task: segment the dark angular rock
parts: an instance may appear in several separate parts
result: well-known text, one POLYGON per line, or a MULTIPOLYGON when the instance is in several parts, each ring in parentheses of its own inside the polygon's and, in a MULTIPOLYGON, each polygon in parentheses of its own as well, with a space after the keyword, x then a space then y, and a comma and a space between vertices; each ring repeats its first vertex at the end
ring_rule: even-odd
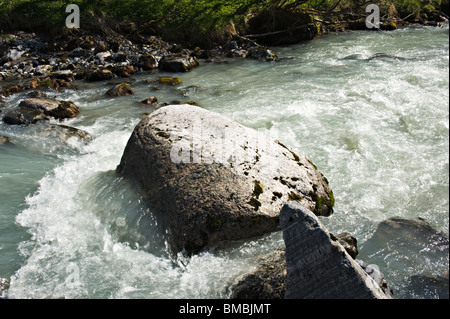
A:
POLYGON ((16 110, 12 110, 5 114, 3 118, 3 122, 10 125, 25 125, 34 124, 40 121, 49 120, 49 117, 45 115, 43 111, 30 108, 21 107, 16 110))
POLYGON ((119 77, 130 77, 135 74, 135 71, 133 66, 116 66, 111 69, 112 72, 119 77))
POLYGON ((200 65, 195 57, 184 55, 186 56, 174 54, 172 55, 164 56, 159 62, 159 67, 162 71, 175 72, 187 72, 200 65))
POLYGON ((142 55, 139 58, 139 64, 143 69, 144 70, 150 70, 155 69, 158 67, 158 63, 154 56, 150 54, 147 53, 142 55))
POLYGON ((114 74, 109 70, 105 69, 98 69, 96 70, 87 72, 86 76, 86 80, 89 81, 102 81, 109 80, 114 78, 114 74))
POLYGON ((330 234, 317 217, 312 212, 295 202, 289 202, 283 206, 280 215, 280 222, 286 247, 286 261, 287 277, 285 298, 290 299, 377 299, 392 298, 385 294, 378 285, 345 250, 330 234))

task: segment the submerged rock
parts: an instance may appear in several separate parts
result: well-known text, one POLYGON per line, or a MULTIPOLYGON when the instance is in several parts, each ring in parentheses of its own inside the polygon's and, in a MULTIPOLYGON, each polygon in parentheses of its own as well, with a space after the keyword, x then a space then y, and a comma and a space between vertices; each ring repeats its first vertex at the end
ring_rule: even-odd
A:
POLYGON ((327 181, 311 162, 303 155, 295 153, 278 141, 210 111, 194 106, 184 104, 165 106, 151 113, 137 125, 127 145, 117 172, 137 183, 158 217, 162 226, 166 231, 168 241, 174 253, 184 250, 190 254, 199 252, 202 248, 214 245, 221 241, 243 239, 261 235, 279 229, 279 213, 284 202, 291 200, 300 202, 318 215, 329 215, 333 212, 334 198, 327 181))
POLYGON ((178 77, 161 77, 158 79, 158 83, 166 85, 174 86, 178 85, 182 83, 182 80, 178 77))
POLYGON ((37 137, 43 138, 47 138, 51 139, 56 143, 61 142, 66 143, 69 139, 73 138, 77 139, 86 143, 90 142, 93 138, 91 134, 88 132, 71 126, 59 124, 52 124, 47 122, 43 122, 36 125, 28 127, 26 132, 30 135, 37 137))
POLYGON ((5 144, 10 143, 10 139, 8 137, 1 135, 0 136, 0 145, 1 145, 5 144))
POLYGON ((398 217, 392 217, 380 223, 372 236, 361 246, 361 251, 366 256, 370 255, 372 262, 387 268, 392 274, 405 269, 420 269, 423 271, 419 274, 415 274, 409 279, 406 278, 397 283, 397 289, 394 294, 403 298, 434 298, 441 295, 441 287, 433 294, 430 287, 436 287, 444 282, 441 280, 436 280, 432 279, 438 274, 448 271, 449 259, 449 238, 447 234, 422 218, 413 219, 398 217))
POLYGON ((261 258, 261 263, 255 271, 247 275, 230 288, 232 292, 230 298, 233 299, 284 299, 286 288, 286 272, 285 251, 280 249, 269 255, 261 258))
POLYGON ((408 290, 411 292, 412 296, 420 296, 432 299, 449 299, 449 278, 448 273, 441 275, 414 275, 409 278, 406 288, 408 290))
POLYGON ((391 298, 391 296, 384 293, 379 286, 346 251, 338 241, 333 238, 317 217, 310 211, 298 203, 292 202, 284 205, 280 215, 280 222, 286 247, 286 261, 287 277, 285 298, 290 299, 380 299, 391 298))
MULTIPOLYGON (((392 217, 380 223, 372 236, 364 243, 363 248, 368 253, 372 254, 376 252, 381 255, 386 248, 389 251, 392 258, 396 256, 397 262, 404 256, 420 255, 424 260, 439 260, 448 265, 449 255, 449 238, 447 234, 422 218, 414 219, 410 219, 399 217, 392 217)), ((385 259, 384 255, 379 257, 385 259)))

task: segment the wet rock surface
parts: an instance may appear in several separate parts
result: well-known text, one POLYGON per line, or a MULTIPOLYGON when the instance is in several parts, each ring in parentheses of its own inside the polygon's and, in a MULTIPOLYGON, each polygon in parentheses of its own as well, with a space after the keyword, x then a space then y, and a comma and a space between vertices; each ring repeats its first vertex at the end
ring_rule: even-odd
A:
MULTIPOLYGON (((236 283, 229 285, 230 298, 235 299, 284 299, 286 292, 286 282, 287 278, 285 248, 281 248, 259 258, 257 269, 239 278, 236 283)), ((339 243, 361 268, 367 275, 371 277, 374 281, 388 297, 394 298, 392 290, 385 279, 384 274, 380 271, 376 265, 369 264, 356 258, 358 254, 357 239, 347 232, 343 232, 335 236, 329 232, 329 236, 332 241, 339 243)), ((311 243, 305 244, 304 248, 299 249, 298 254, 302 256, 303 250, 307 250, 311 247, 317 244, 312 236, 311 243)), ((307 263, 320 263, 321 260, 309 259, 307 263)), ((317 269, 316 275, 319 276, 323 269, 317 269)), ((322 298, 319 294, 313 298, 322 298)), ((353 297, 358 298, 358 296, 353 297)))
POLYGON ((19 104, 19 108, 25 108, 43 112, 45 115, 53 117, 56 119, 63 119, 76 117, 80 111, 79 107, 71 101, 63 101, 54 99, 44 98, 29 98, 24 100, 19 104))
POLYGON ((6 144, 11 142, 10 141, 9 137, 1 135, 0 136, 0 145, 6 144))
POLYGON ((109 90, 108 90, 106 94, 111 97, 117 97, 131 95, 135 94, 131 87, 128 83, 121 83, 114 86, 114 87, 109 90))
POLYGON ((240 280, 229 288, 232 292, 230 296, 231 299, 284 299, 286 288, 286 271, 285 252, 283 248, 274 252, 271 255, 262 257, 260 261, 260 264, 257 269, 240 280))
POLYGON ((287 274, 285 299, 379 299, 392 298, 384 292, 380 287, 361 267, 330 234, 317 217, 310 211, 295 201, 284 205, 280 215, 280 222, 286 247, 286 264, 287 274))

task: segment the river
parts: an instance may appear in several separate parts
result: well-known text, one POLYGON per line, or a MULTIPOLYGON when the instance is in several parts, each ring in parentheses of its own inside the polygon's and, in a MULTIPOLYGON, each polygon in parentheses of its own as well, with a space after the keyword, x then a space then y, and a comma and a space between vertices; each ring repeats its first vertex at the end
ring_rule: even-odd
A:
MULTIPOLYGON (((43 133, 39 128, 10 126, 0 122, 0 134, 8 137, 12 143, 0 144, 0 276, 11 280, 8 298, 228 298, 230 291, 226 288, 241 276, 256 267, 258 256, 284 245, 281 232, 201 253, 190 258, 168 256, 163 237, 157 230, 155 219, 128 183, 114 173, 133 129, 145 113, 154 110, 138 102, 154 94, 160 102, 194 101, 203 107, 273 136, 296 151, 308 156, 329 181, 336 200, 334 214, 321 220, 332 233, 349 232, 357 238, 361 260, 378 265, 398 298, 427 298, 431 296, 410 294, 404 290, 406 279, 413 274, 438 274, 448 270, 448 258, 422 261, 420 255, 407 256, 400 267, 395 265, 375 251, 364 251, 364 244, 373 234, 379 222, 394 216, 411 218, 422 217, 448 234, 449 222, 449 29, 447 24, 443 28, 411 27, 390 32, 354 32, 324 35, 308 42, 286 47, 273 48, 281 59, 276 63, 265 63, 252 60, 226 59, 213 63, 202 62, 200 67, 180 76, 183 82, 179 86, 165 87, 149 82, 162 74, 157 72, 134 75, 131 85, 135 92, 134 96, 111 98, 105 95, 111 84, 74 83, 80 88, 62 93, 47 92, 51 96, 75 102, 82 109, 79 116, 63 123, 91 133, 92 140, 86 142, 74 137, 68 139, 43 133)), ((8 109, 26 96, 24 92, 4 99, 8 109)))

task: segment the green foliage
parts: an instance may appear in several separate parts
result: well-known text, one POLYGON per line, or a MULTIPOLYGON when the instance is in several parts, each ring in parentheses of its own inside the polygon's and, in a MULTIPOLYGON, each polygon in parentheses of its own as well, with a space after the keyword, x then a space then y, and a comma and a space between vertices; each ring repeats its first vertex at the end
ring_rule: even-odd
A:
MULTIPOLYGON (((174 32, 196 34, 200 37, 206 34, 220 30, 234 22, 243 20, 248 14, 279 7, 289 10, 302 10, 311 9, 321 13, 333 13, 355 12, 364 13, 365 6, 369 3, 365 0, 221 0, 65 0, 0 0, 0 28, 17 29, 32 31, 37 28, 45 29, 58 28, 63 28, 66 16, 65 7, 69 4, 76 4, 80 6, 82 22, 93 17, 85 13, 93 13, 99 16, 106 16, 121 22, 133 22, 140 25, 145 24, 151 25, 157 30, 168 30, 174 32)), ((401 17, 410 14, 418 14, 422 12, 430 12, 441 5, 442 0, 375 0, 371 3, 379 4, 381 8, 393 8, 401 17)))

